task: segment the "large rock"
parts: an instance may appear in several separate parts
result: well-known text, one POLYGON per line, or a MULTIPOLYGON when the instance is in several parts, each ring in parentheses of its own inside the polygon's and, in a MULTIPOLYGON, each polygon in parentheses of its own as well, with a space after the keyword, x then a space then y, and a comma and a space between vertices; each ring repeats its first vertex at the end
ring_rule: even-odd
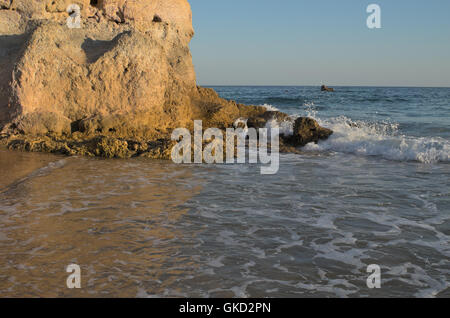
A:
MULTIPOLYGON (((100 1, 96 4, 102 11, 102 22, 87 18, 80 29, 69 29, 64 22, 67 18, 66 6, 74 1, 13 1, 13 10, 1 10, 0 14, 8 18, 7 23, 1 25, 2 64, 16 67, 6 67, 0 75, 2 80, 0 99, 2 122, 13 119, 25 134, 44 133, 48 126, 44 123, 59 117, 61 124, 51 126, 62 130, 57 131, 47 130, 56 133, 66 132, 68 124, 88 118, 101 117, 120 118, 123 125, 123 117, 128 115, 131 120, 125 121, 125 127, 110 127, 127 133, 127 129, 144 128, 148 132, 183 125, 190 119, 189 96, 195 94, 196 87, 194 70, 188 44, 193 34, 189 4, 185 0, 143 1, 100 1), (124 17, 123 24, 117 25, 113 11, 124 17), (24 25, 26 21, 28 30, 24 31, 24 25), (154 22, 154 16, 160 17, 154 22)), ((77 1, 85 12, 90 1, 77 1)))
POLYGON ((306 117, 300 117, 295 120, 293 127, 293 134, 290 136, 285 136, 284 139, 287 143, 295 147, 302 147, 311 142, 317 143, 321 140, 325 140, 329 138, 333 133, 333 131, 329 129, 321 127, 316 120, 306 117))
POLYGON ((224 128, 231 127, 236 119, 244 117, 261 125, 275 116, 262 107, 246 106, 222 99, 212 90, 197 87, 189 44, 193 34, 191 9, 187 0, 0 0, 0 128, 2 141, 11 147, 39 151, 53 151, 108 156, 127 156, 139 155, 146 151, 164 156, 170 144, 161 140, 169 140, 173 129, 181 127, 192 128, 194 120, 201 119, 205 128, 212 127, 224 128), (67 9, 70 4, 78 4, 81 14, 81 28, 69 28, 66 23, 69 15, 67 9), (106 150, 105 145, 120 145, 106 150))

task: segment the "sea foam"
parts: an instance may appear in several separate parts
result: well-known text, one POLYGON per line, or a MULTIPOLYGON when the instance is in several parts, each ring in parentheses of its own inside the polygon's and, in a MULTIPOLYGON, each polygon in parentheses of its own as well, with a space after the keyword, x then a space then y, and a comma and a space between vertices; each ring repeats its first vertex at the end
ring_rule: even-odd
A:
POLYGON ((450 142, 444 138, 438 137, 418 137, 406 136, 399 133, 399 125, 395 123, 381 122, 374 123, 362 121, 354 121, 344 116, 334 118, 328 119, 314 118, 323 126, 331 129, 335 132, 328 140, 319 142, 318 144, 309 144, 304 149, 308 151, 330 151, 360 155, 369 156, 379 156, 388 160, 401 161, 415 161, 425 163, 450 162, 450 142))
POLYGON ((265 109, 268 111, 280 111, 280 110, 272 105, 268 104, 264 104, 260 106, 267 108, 265 109))

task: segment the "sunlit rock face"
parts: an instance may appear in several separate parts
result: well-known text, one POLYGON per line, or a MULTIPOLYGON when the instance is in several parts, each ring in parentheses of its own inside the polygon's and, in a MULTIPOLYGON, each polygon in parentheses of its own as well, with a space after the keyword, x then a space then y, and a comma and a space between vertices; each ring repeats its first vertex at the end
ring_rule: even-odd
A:
POLYGON ((222 99, 213 90, 197 87, 195 73, 188 42, 193 38, 192 15, 189 3, 183 0, 0 0, 0 143, 16 149, 111 157, 124 157, 141 156, 169 159, 171 146, 171 134, 174 129, 182 127, 192 129, 194 120, 203 120, 203 128, 216 127, 222 129, 231 127, 238 118, 258 119, 258 125, 263 125, 274 116, 263 107, 246 106, 222 99))
POLYGON ((129 127, 140 127, 149 132, 157 125, 159 130, 178 124, 189 118, 188 97, 196 91, 195 74, 188 45, 193 34, 190 6, 186 0, 104 1, 75 0, 33 1, 20 0, 2 6, 0 29, 2 46, 1 64, 7 66, 1 70, 1 85, 0 104, 3 124, 9 120, 15 120, 17 125, 27 134, 62 133, 69 132, 72 123, 92 117, 118 117, 129 116, 129 127), (68 5, 75 3, 80 7, 81 19, 81 28, 70 28, 66 25, 68 5), (144 113, 151 116, 142 117, 144 113))

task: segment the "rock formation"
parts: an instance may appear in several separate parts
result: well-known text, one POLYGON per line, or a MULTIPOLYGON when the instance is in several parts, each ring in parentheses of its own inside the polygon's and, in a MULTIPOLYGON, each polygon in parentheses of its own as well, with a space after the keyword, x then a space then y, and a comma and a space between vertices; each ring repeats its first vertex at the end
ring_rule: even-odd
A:
MULTIPOLYGON (((187 0, 0 0, 0 142, 14 149, 19 149, 110 157, 130 157, 139 155, 158 158, 169 158, 171 144, 170 136, 173 129, 181 127, 192 129, 194 120, 203 119, 203 127, 228 128, 239 118, 249 118, 255 127, 263 125, 274 116, 287 116, 268 112, 264 107, 246 106, 222 99, 211 89, 197 87, 189 46, 193 34, 191 9, 187 0), (77 13, 67 9, 74 4, 81 16, 80 28, 68 27, 67 18, 77 13)), ((293 144, 304 145, 308 140, 317 141, 326 135, 311 130, 311 136, 293 144)))
POLYGON ((326 85, 322 85, 321 87, 321 91, 324 92, 334 92, 334 88, 327 87, 326 85))
POLYGON ((293 135, 285 137, 285 142, 295 147, 302 147, 311 142, 315 142, 316 143, 320 140, 327 139, 333 132, 329 129, 321 127, 314 119, 305 117, 300 117, 295 120, 293 127, 293 135))

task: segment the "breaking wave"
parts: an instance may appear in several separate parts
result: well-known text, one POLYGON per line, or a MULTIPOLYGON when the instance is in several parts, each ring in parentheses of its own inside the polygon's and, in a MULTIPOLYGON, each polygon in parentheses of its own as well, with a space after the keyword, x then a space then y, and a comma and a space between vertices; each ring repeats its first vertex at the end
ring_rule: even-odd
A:
POLYGON ((354 121, 344 116, 323 120, 312 115, 322 126, 332 129, 334 133, 329 139, 318 144, 309 144, 304 149, 308 151, 330 151, 360 155, 369 156, 379 156, 388 160, 401 161, 415 161, 425 163, 450 162, 450 141, 440 137, 418 137, 406 136, 399 133, 399 124, 386 122, 378 122, 354 121))
POLYGON ((268 104, 264 104, 260 106, 267 108, 265 109, 268 111, 280 111, 280 110, 272 105, 268 104))
MULTIPOLYGON (((309 151, 329 151, 359 155, 364 156, 377 156, 388 160, 399 161, 412 161, 430 164, 428 163, 450 162, 450 141, 441 137, 417 137, 404 135, 400 133, 400 124, 391 122, 380 122, 356 121, 344 116, 325 119, 319 117, 317 110, 312 102, 303 104, 306 108, 307 116, 313 118, 318 121, 321 126, 332 129, 334 133, 328 140, 319 142, 318 144, 309 144, 302 150, 309 151)), ((293 119, 301 115, 299 114, 292 116, 292 121, 279 122, 272 120, 267 123, 266 128, 280 128, 280 134, 289 135, 293 134, 293 119)), ((269 111, 279 111, 279 109, 270 104, 262 105, 269 111)))

